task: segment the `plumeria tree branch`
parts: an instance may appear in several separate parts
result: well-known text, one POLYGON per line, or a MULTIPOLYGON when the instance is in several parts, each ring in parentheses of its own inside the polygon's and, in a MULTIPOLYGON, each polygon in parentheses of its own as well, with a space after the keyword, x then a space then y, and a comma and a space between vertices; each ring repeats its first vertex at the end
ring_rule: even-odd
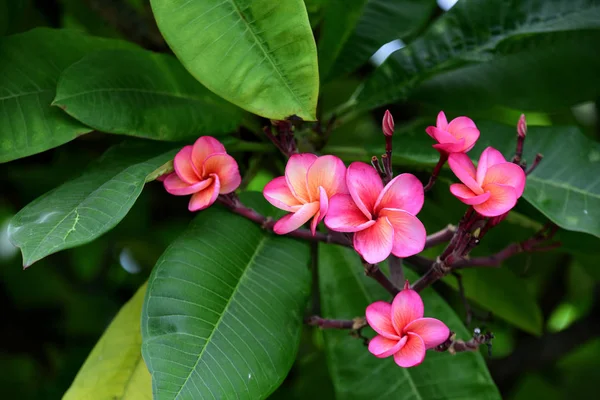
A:
POLYGON ((361 329, 367 325, 367 323, 364 317, 356 317, 352 320, 348 320, 326 319, 319 316, 314 315, 309 317, 305 321, 305 323, 310 326, 317 326, 323 329, 340 329, 357 330, 361 329))
POLYGON ((375 280, 385 289, 394 297, 399 291, 399 290, 378 267, 377 264, 371 264, 367 262, 363 259, 363 263, 365 274, 375 280))
POLYGON ((456 339, 456 335, 453 331, 448 339, 448 340, 435 348, 436 351, 441 352, 448 352, 451 354, 455 354, 459 352, 470 352, 477 351, 481 345, 487 345, 489 353, 491 353, 491 343, 494 336, 491 332, 482 333, 479 328, 475 328, 474 331, 473 337, 467 341, 456 339))

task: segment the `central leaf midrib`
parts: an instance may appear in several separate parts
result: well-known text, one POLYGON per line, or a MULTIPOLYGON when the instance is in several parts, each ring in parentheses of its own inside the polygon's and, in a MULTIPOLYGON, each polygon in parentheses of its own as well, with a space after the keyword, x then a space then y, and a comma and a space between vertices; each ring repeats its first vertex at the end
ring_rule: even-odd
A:
POLYGON ((58 96, 54 101, 54 103, 59 103, 65 101, 69 99, 94 93, 103 92, 133 92, 140 93, 151 94, 174 98, 187 100, 204 103, 208 103, 210 102, 201 97, 196 97, 189 95, 184 95, 180 93, 172 93, 168 92, 151 90, 147 89, 131 88, 100 88, 87 91, 81 92, 76 93, 69 96, 59 98, 58 96))

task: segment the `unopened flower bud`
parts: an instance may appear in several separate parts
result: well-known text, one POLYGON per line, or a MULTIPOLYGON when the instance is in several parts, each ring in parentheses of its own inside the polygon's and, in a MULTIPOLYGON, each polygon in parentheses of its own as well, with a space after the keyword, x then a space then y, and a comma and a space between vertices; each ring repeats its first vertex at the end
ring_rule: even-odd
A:
POLYGON ((386 109, 383 119, 382 124, 382 128, 384 135, 390 137, 393 135, 394 131, 394 122, 392 114, 387 110, 386 109))
POLYGON ((517 127, 518 136, 521 138, 525 138, 527 131, 527 126, 526 119, 524 114, 521 114, 521 115, 518 122, 517 127))

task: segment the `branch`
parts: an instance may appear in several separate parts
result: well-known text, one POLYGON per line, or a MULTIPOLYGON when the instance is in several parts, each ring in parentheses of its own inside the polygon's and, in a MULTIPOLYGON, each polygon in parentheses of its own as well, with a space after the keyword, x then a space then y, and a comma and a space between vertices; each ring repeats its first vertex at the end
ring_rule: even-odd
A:
POLYGON ((397 257, 390 253, 388 260, 390 272, 390 277, 392 282, 395 286, 400 287, 405 283, 405 277, 403 267, 403 259, 397 257))
POLYGON ((446 228, 427 236, 425 246, 426 249, 437 245, 443 243, 450 241, 456 232, 457 229, 456 226, 449 224, 446 228))
POLYGON ((383 273, 376 264, 370 264, 363 260, 363 264, 366 275, 374 279, 385 289, 393 296, 399 293, 398 289, 383 273))
POLYGON ((344 320, 326 319, 319 316, 313 315, 315 316, 308 317, 305 321, 306 324, 310 326, 317 326, 323 329, 342 329, 357 330, 361 329, 367 325, 367 323, 364 317, 357 317, 351 320, 344 320))
POLYGON ((488 350, 491 354, 491 342, 494 337, 493 333, 487 332, 482 334, 479 328, 475 328, 473 336, 468 342, 455 338, 456 334, 452 331, 448 340, 435 348, 435 351, 442 352, 448 351, 449 353, 454 354, 460 352, 470 352, 477 351, 481 345, 488 345, 488 350))
POLYGON ((434 185, 439 174, 439 173, 446 162, 448 158, 448 154, 443 152, 440 152, 440 156, 438 161, 427 184, 424 188, 425 192, 429 191, 434 185))

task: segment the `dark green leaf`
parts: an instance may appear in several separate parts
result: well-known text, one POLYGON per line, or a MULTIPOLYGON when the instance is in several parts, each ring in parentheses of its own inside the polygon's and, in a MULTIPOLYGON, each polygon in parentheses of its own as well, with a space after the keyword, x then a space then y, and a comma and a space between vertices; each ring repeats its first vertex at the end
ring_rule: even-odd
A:
MULTIPOLYGON (((329 367, 339 399, 461 399, 473 398, 482 399, 501 399, 489 374, 482 356, 478 353, 461 353, 455 356, 429 351, 423 363, 417 367, 406 369, 400 368, 390 359, 379 359, 369 353, 362 341, 349 336, 347 331, 327 330, 325 336, 329 367)), ((363 268, 358 257, 352 250, 332 245, 321 245, 319 249, 319 271, 323 313, 325 317, 347 319, 363 315, 368 304, 378 300, 389 300, 390 296, 374 281, 364 276, 363 268)), ((443 320, 459 338, 468 339, 471 335, 465 328, 459 318, 445 302, 430 288, 421 293, 425 304, 425 315, 443 320)), ((407 270, 407 277, 413 281, 416 276, 407 270)))
POLYGON ((133 143, 118 146, 109 150, 98 163, 80 177, 64 184, 40 197, 25 207, 13 218, 9 227, 9 234, 12 242, 22 250, 24 267, 26 267, 46 256, 61 250, 90 242, 115 226, 123 219, 142 191, 147 176, 174 156, 175 151, 165 152, 165 147, 146 143, 133 143))
POLYGON ((59 79, 56 96, 53 103, 81 122, 99 131, 137 136, 161 140, 180 140, 204 134, 218 134, 234 130, 242 120, 243 111, 213 94, 194 79, 173 56, 141 50, 109 50, 90 54, 65 70, 59 79))
POLYGON ((168 44, 187 69, 208 88, 229 101, 249 111, 267 118, 282 120, 292 115, 296 115, 306 120, 315 120, 319 84, 316 48, 303 0, 227 0, 218 2, 198 0, 150 0, 159 27, 168 44))
POLYGON ((181 398, 214 399, 231 398, 264 399, 280 385, 294 362, 301 334, 302 315, 308 295, 310 276, 308 268, 309 248, 305 243, 268 234, 252 222, 216 206, 200 213, 185 233, 168 248, 156 265, 150 278, 142 319, 143 354, 153 378, 153 397, 158 400, 181 398))
POLYGON ((11 32, 12 28, 22 19, 23 13, 29 2, 28 0, 0 0, 0 36, 11 32))
POLYGON ((0 115, 0 163, 41 152, 65 143, 82 134, 89 132, 90 128, 71 118, 61 110, 50 105, 54 98, 57 80, 63 70, 90 52, 113 48, 134 48, 132 44, 120 41, 92 37, 73 31, 38 28, 28 32, 0 39, 0 107, 3 111, 0 115))

